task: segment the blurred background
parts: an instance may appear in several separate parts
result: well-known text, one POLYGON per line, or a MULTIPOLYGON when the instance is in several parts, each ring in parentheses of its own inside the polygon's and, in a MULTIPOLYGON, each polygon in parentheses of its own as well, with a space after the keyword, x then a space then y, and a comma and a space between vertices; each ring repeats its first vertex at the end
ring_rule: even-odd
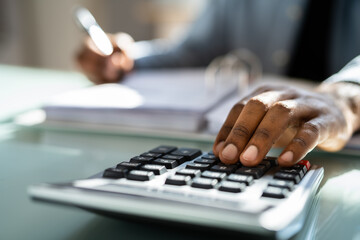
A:
POLYGON ((73 58, 83 39, 86 35, 75 26, 71 11, 74 6, 81 5, 89 9, 106 32, 128 32, 136 41, 157 38, 174 39, 183 34, 187 27, 195 18, 206 0, 107 0, 32 0, 0 0, 0 64, 8 64, 65 70, 72 70, 76 69, 73 58))

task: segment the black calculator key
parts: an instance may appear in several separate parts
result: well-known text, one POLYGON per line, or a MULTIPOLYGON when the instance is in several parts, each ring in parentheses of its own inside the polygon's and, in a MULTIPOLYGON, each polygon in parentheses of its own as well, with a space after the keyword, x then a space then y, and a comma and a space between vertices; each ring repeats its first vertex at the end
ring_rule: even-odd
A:
POLYGON ((152 171, 136 170, 131 170, 128 175, 127 178, 127 179, 131 180, 142 181, 148 181, 154 178, 155 176, 153 172, 152 171))
POLYGON ((282 188, 286 188, 290 191, 292 191, 294 189, 294 185, 295 186, 293 181, 281 180, 276 179, 272 179, 268 184, 268 186, 270 186, 282 188))
POLYGON ((150 171, 154 173, 156 175, 160 175, 168 171, 166 169, 164 165, 161 165, 147 164, 143 166, 142 165, 141 170, 150 171))
POLYGON ((269 186, 264 191, 262 195, 264 197, 276 198, 280 199, 285 198, 289 195, 289 193, 288 189, 284 188, 281 188, 269 186))
POLYGON ((191 160, 201 155, 202 154, 201 150, 197 149, 187 148, 181 148, 171 153, 172 155, 183 156, 184 156, 187 161, 191 160))
POLYGON ((164 155, 162 158, 164 159, 175 160, 180 164, 184 163, 186 160, 187 159, 183 156, 169 155, 164 155))
POLYGON ((212 166, 213 165, 217 162, 216 160, 208 159, 197 159, 193 161, 195 162, 194 163, 209 164, 212 166))
POLYGON ((154 164, 163 165, 168 169, 172 169, 178 166, 178 162, 175 160, 165 159, 159 158, 161 159, 157 159, 153 161, 154 164))
POLYGON ((252 167, 245 167, 244 165, 244 168, 251 168, 260 169, 262 173, 262 176, 267 170, 267 169, 265 165, 259 164, 259 165, 252 167))
POLYGON ((275 157, 266 156, 264 159, 264 161, 269 161, 272 167, 277 166, 278 166, 278 159, 275 157))
POLYGON ((208 155, 214 155, 213 151, 212 150, 208 152, 208 155))
POLYGON ((176 175, 181 175, 190 176, 191 178, 198 177, 201 175, 201 171, 197 169, 184 169, 186 168, 179 170, 176 172, 176 175))
POLYGON ((219 161, 220 159, 214 155, 207 154, 201 157, 201 158, 205 159, 209 159, 219 161))
POLYGON ((156 153, 146 152, 142 154, 139 156, 148 157, 152 157, 153 159, 158 158, 162 156, 162 154, 158 153, 156 153))
POLYGON ((217 179, 219 181, 223 180, 227 175, 225 174, 227 173, 221 172, 216 172, 208 171, 204 171, 201 175, 201 177, 208 178, 217 179))
POLYGON ((300 182, 300 177, 296 174, 286 173, 280 172, 276 172, 274 176, 274 179, 278 179, 287 180, 293 181, 296 184, 300 182))
POLYGON ((210 167, 210 165, 208 164, 192 163, 189 163, 186 165, 186 169, 197 169, 203 171, 208 170, 210 167))
POLYGON ((116 167, 117 168, 124 168, 130 170, 132 170, 139 169, 142 164, 141 163, 129 162, 123 162, 119 163, 116 167))
POLYGON ((167 154, 177 149, 177 147, 171 146, 160 146, 158 147, 153 149, 148 152, 151 152, 152 153, 167 154))
POLYGON ((138 163, 147 164, 151 163, 154 158, 152 157, 138 156, 136 156, 132 158, 131 157, 130 162, 138 163))
POLYGON ((128 169, 109 168, 104 171, 103 176, 105 178, 115 178, 113 179, 125 178, 128 172, 128 169))
POLYGON ((227 179, 229 181, 231 181, 243 183, 247 185, 248 186, 254 183, 254 179, 253 176, 249 175, 234 174, 230 174, 227 179))
POLYGON ((236 173, 245 175, 249 175, 253 176, 254 179, 256 179, 260 178, 263 174, 264 173, 263 169, 254 167, 251 168, 247 167, 243 167, 239 168, 236 172, 236 173))
POLYGON ((263 161, 258 164, 261 165, 265 167, 265 171, 269 170, 271 167, 271 163, 268 161, 263 161))
POLYGON ((222 172, 226 173, 228 175, 232 173, 236 170, 237 166, 238 165, 229 165, 219 164, 217 165, 213 165, 215 166, 211 167, 211 171, 222 172))
POLYGON ((284 168, 280 169, 280 172, 294 174, 299 176, 301 180, 303 178, 304 174, 302 170, 300 169, 296 169, 294 168, 290 167, 288 168, 284 168))
POLYGON ((189 184, 191 180, 191 178, 190 176, 178 175, 173 175, 171 176, 170 176, 166 179, 165 184, 174 185, 180 186, 189 184))
POLYGON ((244 183, 235 182, 227 181, 222 181, 219 188, 220 191, 231 192, 236 193, 243 192, 245 190, 246 186, 244 183))
POLYGON ((218 182, 219 181, 215 179, 203 178, 194 178, 192 183, 191 186, 195 188, 210 189, 215 188, 218 182))

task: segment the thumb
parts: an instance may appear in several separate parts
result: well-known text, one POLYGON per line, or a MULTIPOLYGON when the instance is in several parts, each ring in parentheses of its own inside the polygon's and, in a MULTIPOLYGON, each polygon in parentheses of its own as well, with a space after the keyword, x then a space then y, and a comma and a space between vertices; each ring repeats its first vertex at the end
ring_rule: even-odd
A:
POLYGON ((116 47, 122 51, 126 52, 131 46, 134 42, 134 40, 129 34, 125 33, 117 33, 114 38, 116 47))

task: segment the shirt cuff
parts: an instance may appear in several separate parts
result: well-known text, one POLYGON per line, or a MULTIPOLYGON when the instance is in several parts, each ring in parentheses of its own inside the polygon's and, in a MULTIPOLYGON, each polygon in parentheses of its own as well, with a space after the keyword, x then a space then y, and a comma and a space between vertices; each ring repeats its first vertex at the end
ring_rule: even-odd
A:
POLYGON ((356 84, 360 85, 360 56, 358 56, 346 65, 342 70, 328 78, 328 79, 323 82, 325 83, 331 83, 344 82, 356 84))

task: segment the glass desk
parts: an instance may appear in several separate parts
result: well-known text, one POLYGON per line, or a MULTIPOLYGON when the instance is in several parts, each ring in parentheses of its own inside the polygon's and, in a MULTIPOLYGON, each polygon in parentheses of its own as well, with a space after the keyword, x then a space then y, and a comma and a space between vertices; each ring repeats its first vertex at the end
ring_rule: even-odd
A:
MULTIPOLYGON (((34 202, 28 197, 27 190, 28 185, 46 182, 64 182, 90 176, 146 150, 162 144, 193 147, 199 148, 205 151, 211 149, 212 143, 208 141, 180 140, 150 137, 72 132, 20 128, 11 123, 12 116, 39 106, 44 99, 58 92, 90 85, 85 77, 77 73, 35 69, 0 65, 0 107, 0 164, 0 239, 12 240, 17 239, 56 239, 151 239, 223 239, 230 235, 223 231, 216 232, 198 229, 189 229, 178 226, 171 226, 108 218, 79 209, 34 202)), ((350 154, 345 152, 337 153, 327 153, 314 151, 306 157, 313 163, 324 166, 325 174, 318 196, 319 201, 308 218, 305 227, 294 239, 360 239, 360 149, 350 154)))
MULTIPOLYGON (((235 237, 223 231, 216 232, 199 229, 190 229, 180 226, 172 226, 108 218, 79 209, 47 204, 41 204, 31 201, 27 194, 27 187, 31 184, 46 182, 65 182, 71 180, 88 177, 120 162, 126 160, 142 151, 164 144, 199 148, 205 151, 211 149, 212 143, 208 141, 198 141, 132 136, 73 132, 20 128, 10 123, 0 125, 0 190, 1 194, 0 203, 0 239, 108 239, 112 238, 129 239, 209 239, 229 237, 235 237)), ((305 227, 294 239, 360 239, 360 159, 356 154, 336 153, 326 153, 318 151, 314 151, 306 158, 313 163, 324 166, 325 174, 318 196, 318 201, 308 218, 305 227)))

